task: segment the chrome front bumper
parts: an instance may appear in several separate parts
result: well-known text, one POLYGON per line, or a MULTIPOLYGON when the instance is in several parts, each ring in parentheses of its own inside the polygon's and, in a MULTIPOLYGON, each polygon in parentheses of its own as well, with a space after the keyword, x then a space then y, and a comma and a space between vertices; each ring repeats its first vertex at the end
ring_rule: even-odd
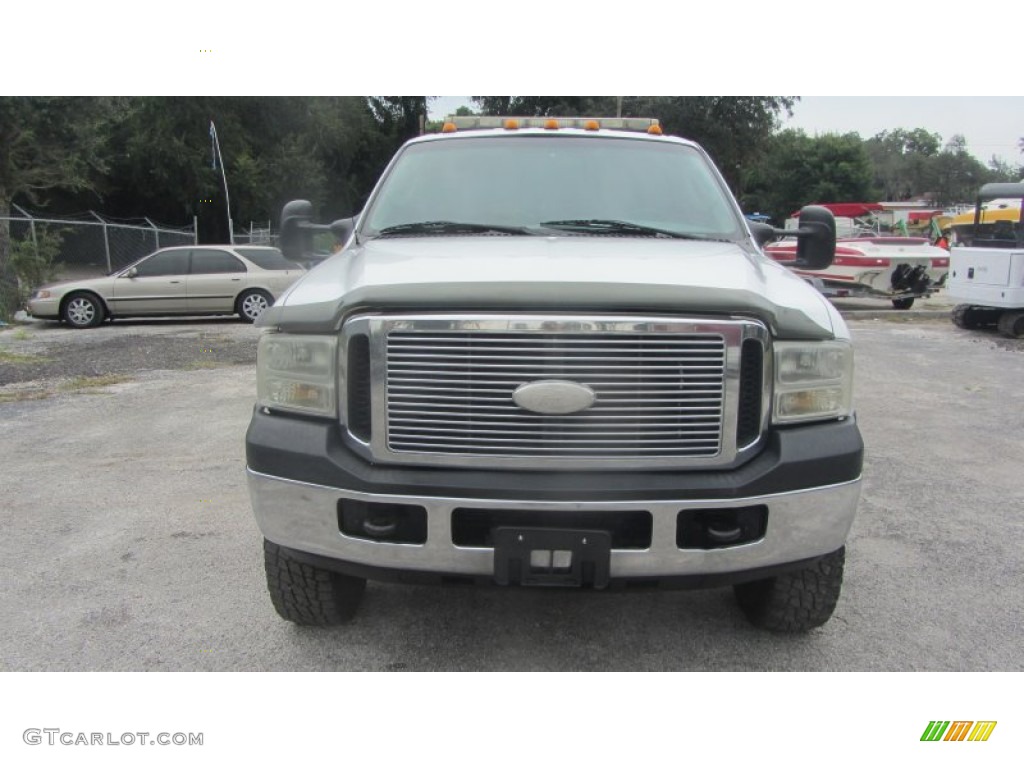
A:
POLYGON ((610 578, 649 578, 733 573, 795 562, 830 553, 844 545, 854 518, 860 493, 860 479, 827 486, 765 496, 711 500, 621 502, 561 502, 373 495, 279 478, 247 469, 249 489, 259 528, 266 539, 295 551, 377 568, 475 576, 487 576, 494 571, 494 550, 489 547, 464 547, 453 544, 451 524, 453 510, 460 507, 549 511, 554 518, 560 511, 591 512, 634 510, 649 511, 653 520, 651 547, 643 550, 611 550, 610 578), (769 509, 766 535, 758 541, 711 550, 679 549, 676 543, 677 514, 688 509, 725 509, 764 504, 769 509), (416 505, 427 509, 427 536, 425 544, 386 543, 353 538, 340 533, 337 504, 342 498, 358 501, 416 505))

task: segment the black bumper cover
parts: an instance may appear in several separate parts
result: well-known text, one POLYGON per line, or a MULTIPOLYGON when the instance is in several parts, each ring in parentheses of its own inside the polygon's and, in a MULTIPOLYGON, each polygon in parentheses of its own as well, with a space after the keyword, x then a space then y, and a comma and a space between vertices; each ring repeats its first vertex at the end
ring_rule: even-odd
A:
POLYGON ((849 482, 860 477, 863 460, 863 443, 855 420, 772 429, 759 453, 741 467, 724 470, 686 470, 573 472, 475 469, 373 465, 354 453, 344 443, 340 426, 335 422, 264 413, 255 408, 246 436, 247 466, 255 472, 291 480, 364 493, 463 498, 547 501, 621 501, 749 498, 849 482))

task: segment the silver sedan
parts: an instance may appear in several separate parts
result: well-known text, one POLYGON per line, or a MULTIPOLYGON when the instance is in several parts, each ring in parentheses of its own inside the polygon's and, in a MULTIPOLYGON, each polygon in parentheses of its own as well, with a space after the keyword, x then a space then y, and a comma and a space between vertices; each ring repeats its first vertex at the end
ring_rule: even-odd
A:
POLYGON ((45 286, 36 291, 27 304, 29 312, 36 318, 60 320, 75 328, 95 327, 104 320, 130 316, 215 315, 238 314, 244 321, 252 322, 306 271, 301 265, 286 260, 277 248, 262 246, 243 246, 205 245, 163 248, 108 276, 66 282, 45 286))

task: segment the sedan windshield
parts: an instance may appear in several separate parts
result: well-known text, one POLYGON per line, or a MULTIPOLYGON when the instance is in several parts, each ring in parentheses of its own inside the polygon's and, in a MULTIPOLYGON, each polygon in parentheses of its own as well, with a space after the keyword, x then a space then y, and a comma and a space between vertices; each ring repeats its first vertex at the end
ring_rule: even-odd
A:
POLYGON ((704 156, 694 148, 675 143, 626 138, 529 135, 513 136, 498 135, 424 142, 408 146, 399 156, 367 210, 360 233, 366 236, 498 234, 554 234, 584 236, 684 236, 715 239, 739 239, 743 231, 729 196, 704 156))

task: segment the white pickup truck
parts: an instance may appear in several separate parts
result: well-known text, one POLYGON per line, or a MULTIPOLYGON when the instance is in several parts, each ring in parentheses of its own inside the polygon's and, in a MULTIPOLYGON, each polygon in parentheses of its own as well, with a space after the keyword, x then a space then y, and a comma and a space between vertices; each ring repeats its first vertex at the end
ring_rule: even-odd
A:
MULTIPOLYGON (((761 245, 780 231, 747 222, 708 155, 691 141, 662 135, 655 119, 469 118, 449 122, 442 133, 412 139, 399 150, 357 218, 333 225, 345 248, 309 272, 260 317, 257 400, 246 440, 248 481, 264 547, 269 596, 281 617, 300 624, 330 625, 351 619, 368 579, 511 586, 596 588, 733 586, 740 607, 756 625, 778 631, 806 631, 828 621, 840 596, 846 541, 859 499, 863 448, 852 405, 853 353, 847 326, 832 305, 802 279, 764 255, 761 245)), ((810 206, 802 211, 797 257, 809 270, 828 266, 836 248, 833 216, 810 206)), ((282 215, 282 248, 297 259, 313 237, 309 203, 295 201, 282 215)))

